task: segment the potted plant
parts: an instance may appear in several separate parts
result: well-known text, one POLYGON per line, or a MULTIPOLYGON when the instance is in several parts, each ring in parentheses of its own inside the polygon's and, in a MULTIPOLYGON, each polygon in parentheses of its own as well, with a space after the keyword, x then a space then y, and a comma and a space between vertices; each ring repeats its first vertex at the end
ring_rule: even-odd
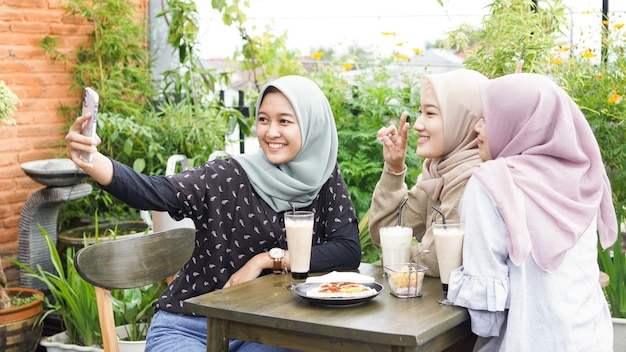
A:
POLYGON ((13 288, 8 287, 6 277, 3 269, 0 265, 0 350, 7 352, 23 352, 21 351, 33 352, 36 350, 42 331, 42 324, 40 324, 40 318, 42 314, 43 306, 42 302, 44 297, 43 292, 32 288, 18 287, 13 288))
MULTIPOLYGON (((39 226, 41 232, 48 246, 55 273, 45 271, 39 266, 34 269, 27 266, 15 259, 8 259, 28 272, 28 274, 44 282, 52 297, 43 299, 47 310, 42 316, 41 321, 51 314, 59 314, 65 331, 43 339, 41 345, 47 347, 48 351, 88 351, 101 352, 102 340, 94 287, 79 276, 74 264, 75 248, 71 247, 66 248, 65 256, 60 256, 56 246, 43 227, 39 226)), ((140 288, 113 291, 116 323, 122 327, 117 331, 120 338, 120 349, 124 352, 123 341, 143 341, 132 345, 141 345, 139 350, 143 351, 146 335, 153 313, 152 305, 164 288, 164 283, 156 283, 140 288)))
POLYGON ((33 277, 42 281, 50 293, 50 297, 44 298, 44 304, 47 309, 41 319, 45 319, 49 314, 58 314, 61 318, 64 331, 51 337, 44 338, 41 343, 43 346, 56 348, 57 351, 70 350, 76 350, 74 346, 87 346, 92 347, 92 351, 103 351, 98 347, 101 342, 101 335, 94 287, 80 277, 73 264, 73 248, 68 248, 64 266, 54 243, 42 226, 40 225, 40 230, 48 246, 49 251, 53 266, 56 272, 46 272, 39 265, 34 269, 27 266, 15 259, 8 259, 26 271, 33 277))
POLYGON ((119 346, 120 352, 136 352, 144 351, 147 332, 151 322, 154 311, 152 305, 158 298, 160 294, 165 288, 165 282, 158 282, 144 287, 112 291, 114 312, 117 334, 119 338, 119 346))

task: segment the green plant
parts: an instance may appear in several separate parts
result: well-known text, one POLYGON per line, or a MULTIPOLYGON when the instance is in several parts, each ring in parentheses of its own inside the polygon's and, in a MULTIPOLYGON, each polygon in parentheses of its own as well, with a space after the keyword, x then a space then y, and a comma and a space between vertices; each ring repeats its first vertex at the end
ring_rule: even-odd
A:
MULTIPOLYGON (((604 31, 597 36, 602 38, 603 54, 597 52, 586 43, 573 47, 558 47, 551 52, 550 67, 553 76, 566 91, 572 96, 587 118, 600 147, 604 162, 611 185, 618 222, 622 226, 618 233, 626 231, 623 224, 626 219, 626 147, 626 84, 626 55, 626 41, 624 25, 624 19, 619 16, 613 16, 610 21, 605 21, 604 31)), ((610 284, 604 289, 614 318, 626 318, 626 262, 621 247, 621 238, 620 236, 613 247, 606 250, 598 247, 598 260, 601 268, 610 278, 610 284)))
POLYGON ((5 82, 0 80, 0 123, 9 125, 13 125, 17 122, 11 117, 16 110, 17 110, 17 106, 20 102, 17 96, 8 86, 6 86, 5 82))
MULTIPOLYGON (((350 72, 346 62, 354 62, 351 57, 337 57, 333 63, 320 63, 310 77, 316 81, 327 96, 334 114, 339 137, 338 162, 358 215, 362 250, 362 261, 371 263, 377 261, 380 255, 380 248, 372 243, 367 226, 372 193, 380 177, 383 166, 382 147, 376 140, 376 132, 380 127, 391 124, 397 124, 402 111, 408 111, 413 119, 417 116, 419 97, 417 86, 419 79, 414 73, 402 74, 400 68, 409 66, 398 64, 397 59, 380 59, 379 64, 360 71, 350 72)), ((410 133, 406 160, 408 172, 406 179, 409 184, 413 185, 421 169, 421 161, 415 153, 413 148, 416 144, 416 135, 410 133)), ((358 65, 368 67, 367 62, 358 65)))
POLYGON ((14 295, 10 297, 11 301, 11 306, 14 307, 18 307, 27 304, 31 303, 31 302, 43 300, 41 296, 37 295, 24 296, 21 291, 16 295, 14 295))
MULTIPOLYGON (((58 43, 55 37, 45 36, 40 45, 53 60, 62 60, 72 66, 73 88, 79 93, 84 88, 91 85, 100 95, 99 111, 117 113, 130 116, 142 114, 146 105, 155 94, 152 83, 150 51, 147 46, 147 29, 144 25, 146 21, 137 12, 133 2, 114 0, 69 0, 62 3, 66 14, 78 20, 84 19, 93 26, 93 32, 90 33, 91 41, 82 45, 76 50, 66 54, 56 50, 58 43)), ((60 109, 69 119, 73 119, 81 110, 61 105, 60 109)), ((75 107, 81 107, 79 99, 75 107)), ((81 93, 76 96, 82 98, 81 93)))
MULTIPOLYGON (((610 280, 608 286, 603 289, 605 293, 608 301, 612 317, 619 318, 626 318, 626 254, 622 249, 622 242, 618 235, 618 239, 615 243, 612 248, 605 250, 598 244, 598 260, 601 270, 609 276, 610 280)), ((620 231, 626 231, 623 227, 620 231)))
POLYGON ((445 41, 445 45, 466 53, 465 67, 479 71, 489 78, 493 78, 514 72, 519 60, 524 60, 524 72, 546 73, 547 66, 550 56, 550 49, 564 42, 563 35, 566 22, 565 7, 560 0, 538 1, 536 7, 534 1, 528 0, 496 0, 489 4, 490 14, 484 18, 480 28, 475 29, 466 24, 448 33, 448 37, 445 41))
POLYGON ((112 291, 114 312, 116 326, 126 325, 126 330, 129 341, 136 341, 145 340, 154 312, 152 305, 158 298, 165 286, 165 282, 158 282, 153 284, 138 288, 112 291))
POLYGON ((59 315, 63 322, 63 326, 69 338, 69 343, 74 344, 88 346, 101 343, 101 335, 94 287, 81 278, 73 264, 74 250, 68 247, 65 268, 53 241, 43 227, 39 225, 40 230, 47 244, 55 273, 43 270, 40 265, 33 269, 13 258, 8 259, 21 268, 27 271, 29 275, 42 281, 50 292, 51 297, 46 297, 44 301, 45 305, 48 309, 43 315, 41 319, 45 319, 48 315, 55 313, 59 315))
MULTIPOLYGON (((99 111, 104 114, 117 114, 129 117, 142 115, 147 108, 151 108, 151 100, 156 94, 152 84, 150 52, 147 45, 145 21, 137 12, 134 3, 116 0, 69 0, 62 3, 67 16, 79 22, 85 20, 94 27, 90 35, 90 40, 82 44, 79 48, 68 53, 57 50, 58 42, 56 36, 45 36, 39 45, 53 61, 60 60, 71 67, 72 88, 76 91, 77 102, 71 107, 61 104, 58 111, 72 123, 75 117, 80 115, 80 101, 82 88, 90 86, 98 92, 100 97, 99 111)), ((64 204, 58 220, 62 227, 71 227, 72 223, 88 217, 95 211, 99 211, 104 220, 137 218, 137 212, 102 192, 97 192, 95 197, 86 197, 64 204)))
MULTIPOLYGON (((65 4, 69 16, 86 19, 94 25, 93 39, 71 55, 64 55, 56 50, 55 38, 46 37, 41 45, 53 59, 62 59, 72 65, 73 86, 78 89, 90 85, 98 91, 101 102, 97 133, 103 138, 98 150, 139 172, 150 175, 164 175, 168 157, 175 154, 185 154, 189 159, 190 166, 203 163, 213 151, 223 149, 227 126, 233 128, 237 122, 247 122, 239 111, 222 106, 213 89, 218 82, 227 83, 228 74, 217 74, 215 70, 203 68, 197 56, 197 29, 195 4, 185 1, 168 1, 168 9, 161 14, 170 21, 169 41, 178 53, 181 65, 165 72, 165 86, 159 100, 155 99, 156 93, 152 86, 150 71, 149 51, 146 45, 146 29, 138 16, 132 3, 115 0, 71 0, 65 4)), ((115 199, 105 192, 100 191, 91 196, 64 204, 59 217, 62 229, 72 227, 78 219, 85 219, 97 211, 104 221, 120 221, 138 218, 138 212, 115 199)), ((249 133, 249 128, 241 130, 249 133)), ((68 107, 61 107, 69 112, 68 107)))

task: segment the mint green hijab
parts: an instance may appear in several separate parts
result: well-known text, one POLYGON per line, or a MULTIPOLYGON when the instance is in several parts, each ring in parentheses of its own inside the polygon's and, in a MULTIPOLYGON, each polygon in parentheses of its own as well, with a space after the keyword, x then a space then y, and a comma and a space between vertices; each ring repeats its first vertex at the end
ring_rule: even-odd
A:
POLYGON ((301 130, 302 146, 298 154, 291 160, 286 163, 277 165, 270 163, 261 149, 255 154, 239 155, 234 157, 242 166, 248 176, 255 191, 277 212, 309 206, 333 171, 337 161, 338 139, 334 117, 329 102, 317 84, 305 77, 292 75, 279 78, 265 86, 260 93, 255 106, 255 114, 258 114, 259 108, 268 87, 275 87, 289 100, 295 112, 301 130))

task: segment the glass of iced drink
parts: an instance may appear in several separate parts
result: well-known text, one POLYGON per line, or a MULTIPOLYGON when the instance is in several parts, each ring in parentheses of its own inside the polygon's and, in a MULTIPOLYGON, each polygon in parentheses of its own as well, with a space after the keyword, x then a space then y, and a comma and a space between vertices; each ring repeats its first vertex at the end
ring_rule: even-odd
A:
MULTIPOLYGON (((410 262, 410 252, 413 235, 413 231, 411 227, 397 226, 380 227, 379 233, 382 252, 382 261, 383 267, 395 264, 405 264, 410 262)), ((385 268, 385 275, 389 272, 387 268, 385 268)))
POLYGON ((440 304, 449 305, 454 303, 447 299, 448 285, 451 272, 462 264, 462 252, 464 232, 463 224, 458 221, 448 221, 444 222, 438 221, 432 223, 432 227, 436 250, 440 276, 444 295, 442 299, 438 301, 440 304))
POLYGON ((284 218, 291 271, 292 277, 292 281, 297 282, 301 282, 307 278, 310 268, 310 264, 314 215, 313 211, 288 211, 284 213, 284 218))

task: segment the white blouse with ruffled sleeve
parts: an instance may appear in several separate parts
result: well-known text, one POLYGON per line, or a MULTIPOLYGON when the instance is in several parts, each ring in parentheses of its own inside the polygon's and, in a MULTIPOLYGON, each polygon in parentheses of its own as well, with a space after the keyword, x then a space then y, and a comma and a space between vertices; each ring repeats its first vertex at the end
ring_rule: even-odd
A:
MULTIPOLYGON (((463 265, 452 272, 449 285, 448 298, 454 301, 456 305, 466 307, 470 314, 472 330, 479 337, 474 351, 612 351, 613 338, 612 325, 607 303, 598 281, 597 245, 596 222, 591 223, 586 231, 573 248, 569 249, 560 267, 555 272, 546 272, 538 267, 531 254, 521 266, 514 265, 509 259, 505 224, 491 196, 477 179, 472 177, 466 186, 460 209, 465 228, 463 255, 463 265)), ((518 189, 517 201, 524 203, 523 193, 518 189)), ((526 218, 526 213, 518 215, 526 218)))

